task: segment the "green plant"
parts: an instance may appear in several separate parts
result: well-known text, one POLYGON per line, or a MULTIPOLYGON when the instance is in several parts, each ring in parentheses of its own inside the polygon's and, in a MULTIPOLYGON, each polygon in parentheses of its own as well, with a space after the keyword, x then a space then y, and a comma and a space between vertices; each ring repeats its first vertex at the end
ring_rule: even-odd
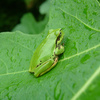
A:
POLYGON ((39 34, 32 34, 34 35, 25 34, 19 31, 13 32, 8 32, 0 33, 0 99, 8 100, 10 99, 19 100, 42 100, 46 99, 55 100, 96 100, 100 99, 100 3, 96 0, 52 0, 51 3, 50 9, 49 20, 47 25, 43 33, 39 34), (35 49, 41 42, 45 37, 47 35, 47 31, 52 28, 54 29, 59 28, 63 28, 65 35, 63 42, 64 43, 65 51, 63 55, 59 58, 59 61, 57 65, 49 72, 42 76, 38 78, 35 78, 32 73, 31 75, 28 71, 30 63, 31 58, 35 49))

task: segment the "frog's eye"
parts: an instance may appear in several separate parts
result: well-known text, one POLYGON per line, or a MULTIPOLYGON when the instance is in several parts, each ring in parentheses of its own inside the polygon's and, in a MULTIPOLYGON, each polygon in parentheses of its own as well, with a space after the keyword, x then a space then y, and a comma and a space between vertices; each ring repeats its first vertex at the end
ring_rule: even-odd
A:
POLYGON ((61 27, 60 32, 62 29, 61 27))

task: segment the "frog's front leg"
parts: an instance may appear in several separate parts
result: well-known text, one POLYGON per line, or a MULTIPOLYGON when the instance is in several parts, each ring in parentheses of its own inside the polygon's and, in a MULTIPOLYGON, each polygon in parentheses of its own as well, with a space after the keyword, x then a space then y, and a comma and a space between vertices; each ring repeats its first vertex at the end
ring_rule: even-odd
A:
POLYGON ((64 47, 61 45, 59 46, 55 49, 55 55, 59 55, 63 53, 64 51, 64 47))
POLYGON ((58 57, 55 57, 55 61, 53 58, 46 61, 39 66, 34 69, 34 74, 37 78, 38 77, 44 74, 54 67, 58 61, 58 57))

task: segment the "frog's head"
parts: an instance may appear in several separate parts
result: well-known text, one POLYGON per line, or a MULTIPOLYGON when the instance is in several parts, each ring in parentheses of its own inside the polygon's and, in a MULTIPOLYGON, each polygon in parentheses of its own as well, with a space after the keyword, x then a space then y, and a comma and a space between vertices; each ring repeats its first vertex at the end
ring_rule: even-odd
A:
POLYGON ((53 29, 49 30, 49 33, 47 34, 54 34, 56 37, 56 43, 57 45, 60 44, 64 36, 64 34, 61 28, 57 29, 53 29))
POLYGON ((61 28, 55 30, 55 34, 57 38, 56 42, 58 46, 59 43, 60 44, 64 36, 64 34, 61 28))

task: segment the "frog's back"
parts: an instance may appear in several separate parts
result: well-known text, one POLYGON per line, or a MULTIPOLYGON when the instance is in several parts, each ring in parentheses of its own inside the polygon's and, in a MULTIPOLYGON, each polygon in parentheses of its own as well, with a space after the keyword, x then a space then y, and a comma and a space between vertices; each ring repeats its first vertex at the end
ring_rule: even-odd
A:
POLYGON ((35 67, 41 63, 45 61, 51 57, 52 57, 53 53, 54 55, 54 50, 56 46, 56 36, 54 35, 51 35, 47 36, 44 40, 38 47, 35 51, 31 61, 30 67, 34 69, 34 67, 35 67))

